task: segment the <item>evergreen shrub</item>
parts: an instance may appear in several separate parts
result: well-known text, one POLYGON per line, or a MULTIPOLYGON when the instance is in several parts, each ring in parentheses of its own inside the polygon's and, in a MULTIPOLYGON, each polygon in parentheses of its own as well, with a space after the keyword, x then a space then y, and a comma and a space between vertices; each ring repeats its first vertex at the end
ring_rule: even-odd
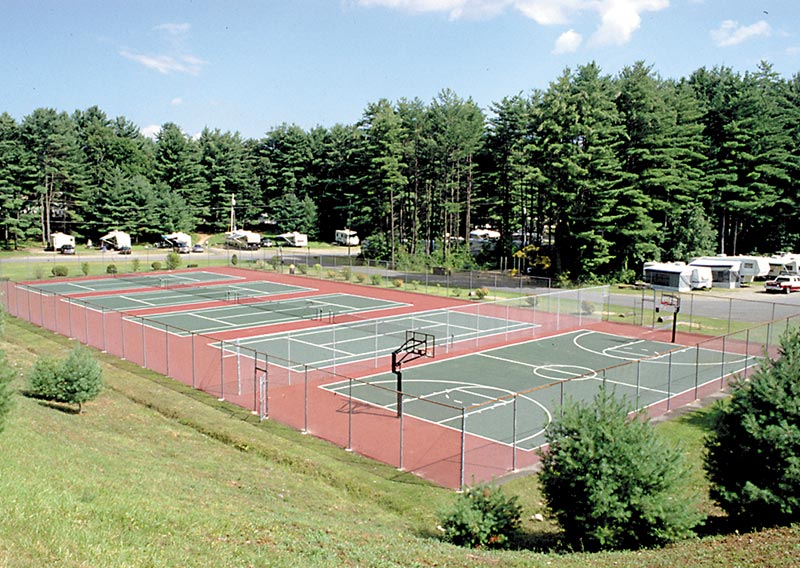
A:
POLYGON ((29 378, 29 391, 33 396, 57 402, 77 404, 81 413, 83 403, 92 400, 97 397, 103 388, 102 371, 99 364, 88 349, 79 346, 72 350, 64 361, 59 361, 51 357, 45 356, 41 357, 36 361, 29 378))
POLYGON ((550 448, 541 454, 543 469, 539 478, 547 505, 560 524, 567 542, 576 549, 586 550, 636 548, 658 546, 691 536, 693 528, 700 520, 696 496, 688 494, 685 485, 690 469, 680 449, 664 441, 640 413, 631 414, 632 408, 626 399, 617 399, 612 391, 602 388, 591 403, 567 401, 563 409, 563 414, 552 422, 545 433, 550 448))
POLYGON ((115 274, 118 272, 117 268, 115 264, 109 264, 106 268, 106 273, 109 274, 115 274))
POLYGON ((749 379, 733 383, 731 399, 716 408, 713 432, 706 441, 707 452, 704 466, 711 485, 710 494, 736 524, 744 528, 789 524, 800 521, 800 329, 795 328, 781 335, 778 359, 764 360, 757 371, 749 379))
POLYGON ((54 277, 65 277, 68 275, 69 271, 68 267, 64 265, 56 265, 52 267, 51 272, 54 277))

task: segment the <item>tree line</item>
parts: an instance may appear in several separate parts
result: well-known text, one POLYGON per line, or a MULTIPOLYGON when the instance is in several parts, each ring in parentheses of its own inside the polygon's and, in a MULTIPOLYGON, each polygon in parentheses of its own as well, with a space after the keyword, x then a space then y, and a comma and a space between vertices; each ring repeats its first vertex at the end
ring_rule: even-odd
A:
POLYGON ((610 77, 593 63, 566 70, 545 89, 506 97, 485 109, 447 89, 427 103, 419 99, 368 103, 359 122, 307 129, 284 123, 257 140, 207 127, 197 138, 187 137, 175 123, 164 124, 154 140, 144 137, 137 126, 123 117, 110 118, 97 106, 71 113, 40 107, 18 122, 7 113, 0 114, 0 210, 6 247, 46 237, 57 230, 92 239, 113 228, 127 231, 140 243, 173 231, 221 232, 228 229, 232 194, 238 221, 250 229, 266 218, 278 232, 297 230, 330 241, 335 230, 348 227, 384 246, 376 250, 393 259, 400 252, 413 254, 455 250, 473 228, 491 226, 503 234, 493 253, 500 259, 523 245, 542 270, 575 278, 627 278, 647 260, 685 260, 698 254, 769 252, 800 249, 800 227, 797 223, 800 122, 800 74, 784 79, 766 62, 744 75, 725 67, 702 68, 683 79, 665 79, 641 61, 610 77))

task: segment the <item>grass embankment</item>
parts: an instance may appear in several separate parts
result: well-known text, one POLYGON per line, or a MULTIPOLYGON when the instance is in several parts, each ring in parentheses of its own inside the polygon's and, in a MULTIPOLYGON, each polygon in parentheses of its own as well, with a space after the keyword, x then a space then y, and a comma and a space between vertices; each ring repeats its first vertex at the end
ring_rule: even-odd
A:
MULTIPOLYGON (((149 566, 513 566, 607 567, 614 566, 792 566, 800 549, 800 528, 780 529, 751 534, 709 537, 654 551, 567 555, 549 551, 557 534, 552 522, 530 520, 531 515, 544 512, 533 476, 508 482, 507 491, 521 496, 526 518, 525 533, 517 551, 464 550, 438 541, 435 528, 438 512, 452 502, 452 493, 268 421, 260 424, 253 416, 132 364, 99 354, 105 371, 106 391, 80 414, 19 395, 0 442, 0 565, 5 567, 52 566, 132 567, 149 566)), ((21 374, 14 386, 24 388, 23 377, 39 353, 65 354, 74 343, 9 317, 6 338, 0 344, 21 374)), ((699 461, 704 425, 702 412, 659 426, 672 438, 684 440, 695 462, 699 461)), ((687 481, 687 491, 705 490, 701 474, 687 481)))

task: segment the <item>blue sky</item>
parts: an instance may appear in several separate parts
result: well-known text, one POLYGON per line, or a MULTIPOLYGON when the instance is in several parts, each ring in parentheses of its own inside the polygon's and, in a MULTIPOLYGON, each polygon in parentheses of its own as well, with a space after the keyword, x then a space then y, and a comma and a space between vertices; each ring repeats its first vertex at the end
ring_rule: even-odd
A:
POLYGON ((700 67, 728 66, 739 72, 754 71, 761 60, 767 60, 787 79, 800 71, 800 0, 227 0, 4 0, 0 12, 0 109, 20 121, 39 106, 70 112, 96 105, 112 117, 123 116, 151 135, 165 122, 174 122, 192 136, 207 126, 257 139, 284 122, 308 128, 358 122, 367 104, 382 99, 419 98, 428 103, 445 87, 485 108, 504 97, 545 88, 566 69, 594 61, 611 76, 640 59, 649 64, 663 77, 685 77, 700 67))

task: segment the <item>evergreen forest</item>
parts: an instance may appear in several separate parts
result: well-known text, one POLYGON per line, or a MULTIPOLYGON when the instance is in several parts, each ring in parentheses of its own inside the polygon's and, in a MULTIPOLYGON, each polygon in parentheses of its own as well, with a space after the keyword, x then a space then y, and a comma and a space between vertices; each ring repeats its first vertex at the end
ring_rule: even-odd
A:
POLYGON ((154 140, 141 135, 140 127, 123 117, 110 118, 97 106, 71 113, 40 107, 18 121, 5 112, 0 115, 0 239, 11 250, 30 242, 46 243, 50 232, 59 231, 92 240, 114 228, 130 232, 135 242, 148 243, 172 231, 218 233, 228 229, 233 194, 239 226, 258 231, 265 221, 277 232, 297 230, 321 241, 333 241, 334 230, 348 227, 383 247, 376 253, 392 260, 397 253, 419 254, 456 249, 475 227, 491 227, 503 235, 492 255, 499 260, 525 245, 542 257, 541 272, 577 279, 603 278, 628 279, 648 260, 674 261, 704 254, 763 254, 800 249, 800 195, 800 73, 787 80, 765 62, 743 74, 726 67, 700 68, 685 79, 664 79, 647 63, 638 62, 611 76, 592 63, 566 70, 545 89, 508 96, 484 109, 446 88, 429 102, 417 99, 381 100, 367 104, 358 123, 306 129, 288 123, 272 128, 259 140, 207 127, 196 137, 187 136, 176 123, 165 123, 154 140))

